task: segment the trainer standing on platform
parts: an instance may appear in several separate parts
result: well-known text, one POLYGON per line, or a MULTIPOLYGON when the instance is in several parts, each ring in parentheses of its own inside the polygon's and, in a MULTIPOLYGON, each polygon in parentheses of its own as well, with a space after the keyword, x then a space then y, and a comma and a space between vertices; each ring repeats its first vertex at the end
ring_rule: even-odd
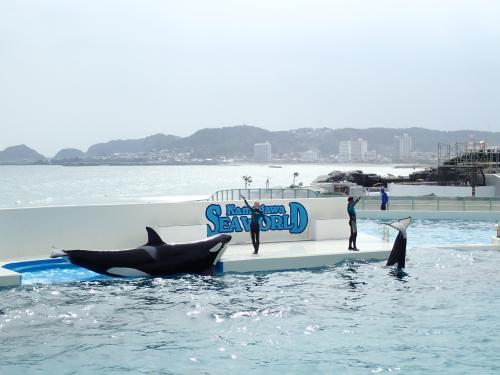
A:
POLYGON ((349 197, 348 200, 347 210, 349 217, 350 234, 349 241, 349 245, 348 250, 359 251, 357 248, 356 244, 357 232, 356 217, 355 206, 359 201, 362 197, 358 197, 355 201, 353 197, 349 197))
POLYGON ((265 218, 264 214, 260 210, 260 203, 257 201, 255 202, 253 207, 250 206, 245 197, 243 195, 239 196, 244 200, 245 204, 251 211, 251 217, 250 230, 251 238, 254 249, 253 254, 258 254, 259 247, 260 243, 260 221, 265 218))
POLYGON ((388 195, 384 188, 382 188, 381 191, 381 210, 387 210, 387 206, 389 199, 388 195))

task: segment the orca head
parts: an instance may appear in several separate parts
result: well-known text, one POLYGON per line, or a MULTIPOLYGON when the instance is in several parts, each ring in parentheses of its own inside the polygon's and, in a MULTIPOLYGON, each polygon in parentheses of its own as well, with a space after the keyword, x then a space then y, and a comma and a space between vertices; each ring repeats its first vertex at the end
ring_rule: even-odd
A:
POLYGON ((232 236, 225 234, 220 234, 210 238, 212 244, 213 244, 209 251, 210 252, 215 252, 219 251, 223 248, 225 248, 232 238, 232 236))
POLYGON ((216 255, 213 261, 213 265, 216 265, 217 263, 221 258, 225 252, 227 248, 228 243, 232 240, 232 236, 225 234, 220 234, 216 236, 213 239, 217 241, 214 246, 213 246, 209 249, 209 253, 216 253, 216 255))
POLYGON ((232 236, 227 234, 220 234, 219 237, 224 244, 226 244, 230 242, 232 238, 232 236))

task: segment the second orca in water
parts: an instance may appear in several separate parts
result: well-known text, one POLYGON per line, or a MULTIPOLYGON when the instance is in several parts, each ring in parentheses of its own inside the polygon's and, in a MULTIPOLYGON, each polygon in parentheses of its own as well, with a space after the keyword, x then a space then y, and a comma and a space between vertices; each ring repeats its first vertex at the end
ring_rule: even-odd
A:
POLYGON ((411 221, 411 217, 409 217, 404 219, 398 220, 388 224, 386 224, 398 230, 399 232, 394 243, 393 248, 387 261, 386 266, 391 266, 397 264, 398 269, 402 269, 405 268, 406 249, 407 243, 407 237, 406 228, 410 225, 411 221))
POLYGON ((201 273, 215 266, 224 253, 232 237, 230 235, 222 234, 198 241, 186 243, 172 244, 165 243, 152 228, 146 227, 149 242, 137 248, 128 250, 109 250, 105 251, 95 250, 55 250, 50 257, 68 257, 69 261, 74 264, 98 273, 110 276, 135 277, 154 276, 163 276, 181 273, 201 273))

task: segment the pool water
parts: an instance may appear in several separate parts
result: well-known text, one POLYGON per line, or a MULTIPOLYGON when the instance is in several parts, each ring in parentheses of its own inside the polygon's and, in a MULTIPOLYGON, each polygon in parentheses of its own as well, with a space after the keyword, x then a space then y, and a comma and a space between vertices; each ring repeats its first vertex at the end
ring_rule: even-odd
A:
MULTIPOLYGON (((409 247, 418 246, 429 246, 455 244, 491 244, 491 238, 496 235, 495 222, 491 221, 442 220, 427 220, 420 219, 413 220, 407 230, 409 247)), ((383 224, 391 222, 387 220, 374 220, 358 219, 358 231, 381 238, 383 224)), ((390 241, 393 241, 397 235, 397 229, 389 228, 390 241)))
POLYGON ((99 274, 84 268, 74 265, 66 258, 58 258, 54 259, 49 259, 34 261, 19 262, 6 264, 3 267, 21 274, 21 281, 23 285, 41 284, 52 283, 63 283, 77 281, 86 281, 112 279, 111 277, 99 274))
MULTIPOLYGON (((17 288, 0 290, 0 374, 38 373, 64 374, 81 373, 214 374, 241 373, 266 374, 282 372, 287 374, 320 373, 359 374, 386 373, 417 374, 498 374, 500 366, 500 341, 497 334, 500 330, 500 251, 481 249, 471 251, 415 245, 428 243, 424 233, 440 233, 417 222, 410 227, 406 276, 383 267, 383 263, 346 262, 337 266, 311 270, 246 274, 228 274, 212 276, 186 275, 161 279, 94 279, 88 274, 79 281, 60 280, 56 283, 31 283, 17 288)), ((468 243, 475 243, 482 226, 471 223, 461 233, 471 233, 468 243)), ((360 221, 360 227, 380 234, 379 223, 360 221)), ((440 231, 455 237, 454 222, 440 231)), ((487 243, 492 234, 488 233, 477 242, 487 243)))

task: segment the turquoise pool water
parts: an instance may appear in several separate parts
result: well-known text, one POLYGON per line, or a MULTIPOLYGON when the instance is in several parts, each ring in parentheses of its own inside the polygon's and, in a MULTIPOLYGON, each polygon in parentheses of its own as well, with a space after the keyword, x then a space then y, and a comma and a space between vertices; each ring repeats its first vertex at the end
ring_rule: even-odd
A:
MULTIPOLYGON (((56 283, 44 283, 41 277, 37 282, 17 288, 0 290, 0 374, 39 373, 43 374, 102 373, 220 374, 235 373, 271 374, 279 372, 289 374, 317 373, 360 374, 387 373, 418 374, 497 374, 500 361, 500 316, 500 252, 493 250, 464 251, 457 248, 436 248, 414 245, 428 243, 423 233, 434 233, 425 224, 416 222, 409 232, 410 247, 408 255, 406 276, 395 275, 393 271, 382 267, 383 263, 349 263, 313 270, 247 274, 229 274, 214 276, 185 275, 163 279, 92 279, 93 275, 82 273, 78 282, 62 280, 56 283)), ((470 233, 475 242, 483 224, 471 224, 457 232, 451 231, 458 223, 430 222, 454 239, 460 233, 470 233)), ((378 223, 362 221, 359 227, 380 234, 378 223)), ((48 272, 46 281, 58 273, 49 269, 32 272, 39 275, 48 272)), ((489 229, 479 242, 487 243, 491 233, 489 229)), ((73 268, 61 264, 60 268, 69 272, 73 268)), ((494 223, 484 222, 486 228, 494 223)))
MULTIPOLYGON (((408 246, 429 246, 455 244, 491 244, 491 238, 496 235, 495 222, 491 221, 444 220, 427 220, 420 219, 414 220, 408 228, 408 246)), ((358 231, 378 237, 382 237, 382 224, 390 222, 386 220, 364 220, 358 220, 358 231)), ((397 231, 391 228, 389 231, 391 242, 396 238, 397 231)))

